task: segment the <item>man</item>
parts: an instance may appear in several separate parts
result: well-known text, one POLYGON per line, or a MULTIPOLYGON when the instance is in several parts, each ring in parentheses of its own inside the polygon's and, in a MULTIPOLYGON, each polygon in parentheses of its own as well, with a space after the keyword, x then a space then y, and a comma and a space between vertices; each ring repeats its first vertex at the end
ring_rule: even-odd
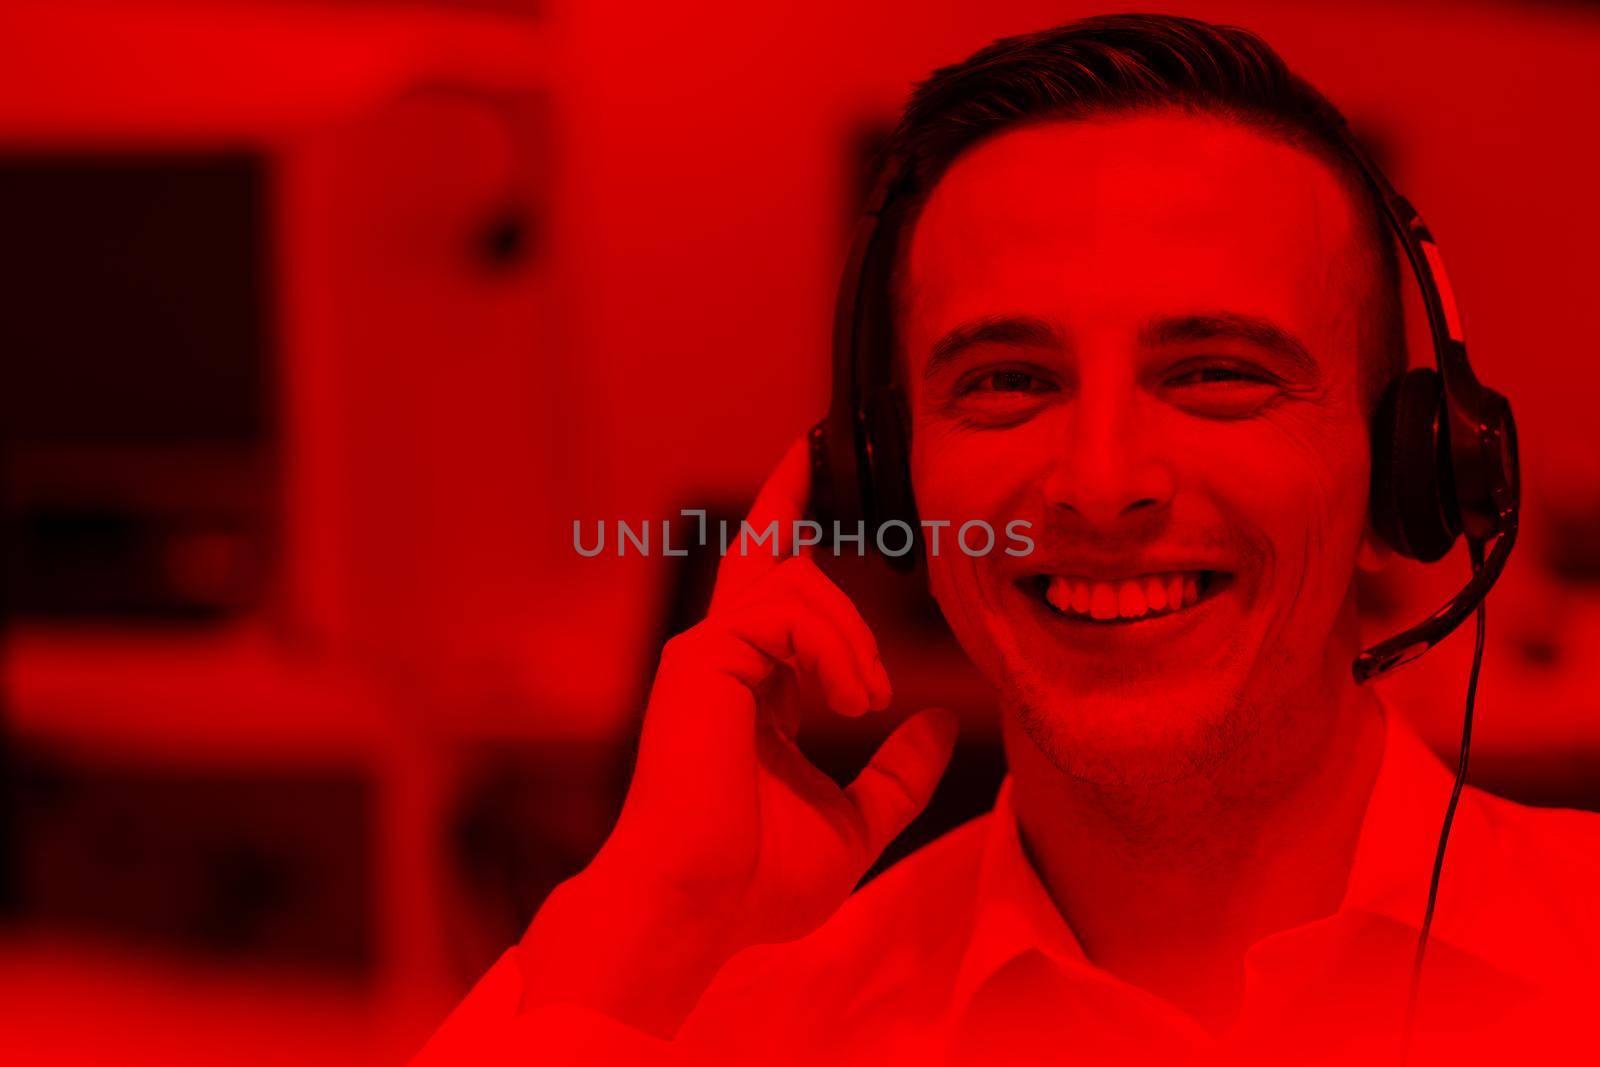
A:
MULTIPOLYGON (((947 521, 1031 522, 1032 554, 928 554, 929 586, 962 646, 999 694, 1010 774, 991 814, 954 831, 850 895, 872 861, 928 800, 955 743, 953 717, 935 709, 907 718, 845 790, 808 763, 792 743, 803 682, 845 716, 888 707, 892 694, 869 628, 809 558, 726 557, 708 618, 667 644, 648 705, 636 771, 620 822, 591 866, 551 895, 524 937, 436 1037, 422 1059, 738 1062, 1343 1062, 1401 1055, 1411 964, 1450 777, 1396 716, 1350 679, 1358 639, 1354 576, 1385 558, 1368 520, 1369 420, 1385 385, 1404 368, 1396 265, 1374 198, 1332 142, 1330 107, 1251 34, 1177 18, 1120 15, 996 43, 918 87, 894 146, 916 163, 921 193, 894 274, 898 367, 909 413, 912 483, 919 514, 947 521)), ((1416 1015, 1413 1060, 1493 1058, 1562 1048, 1563 1000, 1594 991, 1598 925, 1583 906, 1600 839, 1589 816, 1526 810, 1469 789, 1460 809, 1416 1015)), ((804 447, 795 447, 756 500, 751 526, 799 518, 809 492, 804 447)))

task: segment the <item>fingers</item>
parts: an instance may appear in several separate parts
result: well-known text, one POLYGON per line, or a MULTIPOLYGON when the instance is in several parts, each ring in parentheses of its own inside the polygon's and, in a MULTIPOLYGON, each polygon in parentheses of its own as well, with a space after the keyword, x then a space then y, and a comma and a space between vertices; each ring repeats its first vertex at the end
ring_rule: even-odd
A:
POLYGON ((821 702, 820 697, 815 691, 818 687, 813 680, 807 687, 806 680, 791 668, 785 667, 775 672, 765 688, 764 696, 760 698, 762 706, 770 710, 773 723, 782 735, 792 740, 798 738, 805 698, 802 694, 808 688, 813 690, 811 700, 813 704, 821 702))
POLYGON ((722 618, 734 604, 746 605, 740 636, 777 659, 799 657, 801 666, 818 672, 831 706, 846 715, 889 706, 893 692, 870 629, 848 597, 806 557, 794 555, 794 522, 804 516, 810 489, 810 443, 804 434, 793 442, 760 491, 745 521, 755 536, 769 535, 776 540, 758 545, 742 537, 720 563, 709 618, 722 618), (785 629, 766 609, 757 608, 751 618, 747 607, 757 598, 794 598, 825 620, 820 627, 814 620, 796 614, 785 629), (847 675, 832 660, 841 640, 852 661, 864 701, 847 675))
POLYGON ((802 435, 789 448, 760 490, 745 521, 752 532, 749 540, 742 539, 732 544, 720 564, 712 599, 713 608, 750 586, 793 554, 794 521, 804 517, 810 490, 810 446, 806 436, 802 435), (756 545, 754 538, 765 535, 775 523, 776 548, 768 540, 756 545))
POLYGON ((958 729, 955 714, 947 709, 929 708, 907 719, 886 740, 844 794, 862 817, 867 855, 873 861, 928 803, 951 758, 958 729))
POLYGON ((886 708, 892 700, 892 688, 872 630, 848 596, 808 558, 799 557, 784 564, 773 573, 771 583, 801 598, 831 623, 842 636, 855 659, 859 674, 868 691, 870 708, 877 711, 886 708))
MULTIPOLYGON (((721 622, 732 634, 772 659, 773 663, 792 660, 800 668, 816 675, 829 706, 841 714, 852 716, 863 714, 876 700, 861 664, 862 655, 852 649, 846 635, 832 619, 816 609, 808 599, 792 594, 749 603, 723 617, 721 622)), ((770 666, 759 679, 744 679, 758 685, 770 671, 770 666)))
MULTIPOLYGON (((798 557, 787 561, 711 618, 718 624, 738 627, 742 637, 779 660, 798 657, 800 667, 821 672, 826 691, 830 675, 852 674, 866 694, 864 705, 852 698, 829 702, 842 713, 852 715, 889 706, 893 692, 872 631, 848 597, 809 559, 798 557), (849 664, 834 664, 829 655, 843 653, 849 664), (793 632, 784 631, 785 621, 793 632)), ((836 686, 831 693, 844 692, 836 686)))
POLYGON ((780 528, 803 516, 808 502, 810 483, 810 445, 807 435, 801 435, 791 444, 758 493, 748 517, 752 525, 761 527, 775 520, 780 523, 780 528))

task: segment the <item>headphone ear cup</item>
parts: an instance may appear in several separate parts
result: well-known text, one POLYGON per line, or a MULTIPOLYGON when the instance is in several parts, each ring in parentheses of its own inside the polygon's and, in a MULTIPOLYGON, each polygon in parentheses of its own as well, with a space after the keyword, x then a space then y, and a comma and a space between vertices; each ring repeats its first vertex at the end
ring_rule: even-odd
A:
POLYGON ((1446 555, 1461 530, 1445 433, 1442 384, 1437 371, 1426 367, 1408 371, 1389 387, 1375 415, 1372 430, 1371 517, 1377 532, 1402 556, 1430 563, 1446 555))
POLYGON ((908 549, 900 555, 885 554, 885 558, 895 570, 906 572, 914 569, 921 558, 921 533, 912 492, 909 464, 909 442, 906 430, 907 415, 899 386, 890 386, 879 393, 869 411, 867 430, 870 446, 866 452, 870 458, 869 478, 872 496, 868 513, 870 524, 868 534, 876 543, 897 548, 904 542, 908 549), (885 534, 880 541, 878 531, 884 524, 895 520, 904 523, 910 532, 909 537, 901 531, 885 534))

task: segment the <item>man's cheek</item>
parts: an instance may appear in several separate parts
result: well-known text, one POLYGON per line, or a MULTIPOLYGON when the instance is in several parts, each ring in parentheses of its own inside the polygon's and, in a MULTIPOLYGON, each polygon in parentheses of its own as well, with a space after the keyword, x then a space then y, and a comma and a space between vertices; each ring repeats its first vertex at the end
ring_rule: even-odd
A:
POLYGON ((991 642, 987 634, 988 626, 982 608, 983 599, 970 583, 971 571, 960 567, 956 557, 943 553, 928 559, 929 591, 959 643, 978 661, 987 659, 985 651, 991 642))
POLYGON ((1297 476, 1281 478, 1276 495, 1288 505, 1282 521, 1304 525, 1313 556, 1312 563, 1321 562, 1327 570, 1343 569, 1346 555, 1353 555, 1361 531, 1365 528, 1369 491, 1369 469, 1364 458, 1364 440, 1352 442, 1310 442, 1301 444, 1300 456, 1304 461, 1297 476))
POLYGON ((1021 516, 1022 500, 1031 484, 1038 484, 1027 458, 1008 444, 1005 433, 931 435, 913 446, 913 488, 920 517, 926 521, 950 522, 941 540, 949 540, 964 521, 987 520, 1002 538, 1005 523, 1021 516))
MULTIPOLYGON (((1320 525, 1329 518, 1336 520, 1345 515, 1358 524, 1364 517, 1369 480, 1365 436, 1316 434, 1296 426, 1262 427, 1267 432, 1219 439, 1207 450, 1208 464, 1218 481, 1230 487, 1227 494, 1256 512, 1296 519, 1299 525, 1320 525)), ((1199 447, 1190 454, 1202 454, 1199 447)))
POLYGON ((1348 441, 1282 432, 1255 446, 1234 450, 1218 468, 1227 472, 1223 495, 1232 501, 1240 522, 1266 541, 1271 561, 1268 579, 1280 613, 1288 613, 1308 596, 1320 601, 1341 600, 1353 569, 1355 555, 1366 519, 1368 471, 1363 440, 1348 441))

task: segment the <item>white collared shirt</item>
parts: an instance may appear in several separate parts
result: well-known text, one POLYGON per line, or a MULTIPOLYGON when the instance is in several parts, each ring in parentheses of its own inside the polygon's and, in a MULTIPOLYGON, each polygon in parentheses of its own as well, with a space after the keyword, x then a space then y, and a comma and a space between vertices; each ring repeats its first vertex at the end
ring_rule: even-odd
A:
MULTIPOLYGON (((513 950, 488 974, 419 1058, 419 1063, 677 1062, 758 1064, 1137 1063, 1395 1063, 1411 965, 1451 776, 1408 726, 1389 713, 1384 756, 1359 836, 1344 900, 1332 916, 1267 936, 1250 948, 1238 1021, 1222 1034, 1211 1034, 1178 1007, 1099 968, 1085 955, 1021 848, 1007 782, 991 811, 919 850, 855 893, 827 924, 799 942, 750 948, 724 967, 670 1046, 575 1005, 552 1005, 518 1014, 521 986, 513 950)), ((1588 1023, 1600 979, 1600 815, 1522 807, 1468 787, 1458 810, 1434 923, 1411 1062, 1492 1063, 1573 1055, 1590 1063, 1600 1042, 1600 1023, 1588 1023)))

